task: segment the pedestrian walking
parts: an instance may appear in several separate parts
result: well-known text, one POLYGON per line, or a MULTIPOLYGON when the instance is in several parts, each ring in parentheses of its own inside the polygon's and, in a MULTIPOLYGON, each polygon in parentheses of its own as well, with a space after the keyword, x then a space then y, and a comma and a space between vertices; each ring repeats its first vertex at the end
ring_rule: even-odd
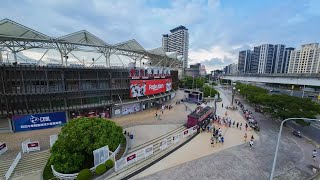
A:
POLYGON ((245 133, 244 138, 245 143, 247 139, 247 133, 245 133))
POLYGON ((312 153, 313 160, 315 161, 316 160, 316 156, 317 152, 315 149, 312 153))
POLYGON ((236 126, 238 129, 239 125, 239 122, 237 122, 236 126))
POLYGON ((155 116, 156 118, 158 115, 156 111, 155 116))
POLYGON ((214 147, 214 137, 211 137, 211 147, 214 147))
POLYGON ((251 139, 252 140, 254 140, 254 136, 252 134, 251 139))
POLYGON ((226 110, 225 114, 226 118, 228 114, 226 110))
POLYGON ((251 149, 253 145, 253 140, 250 140, 249 144, 250 148, 251 149))
POLYGON ((218 142, 221 142, 221 136, 218 136, 218 142))
POLYGON ((248 126, 247 122, 245 126, 246 130, 247 131, 248 126))
POLYGON ((222 135, 221 140, 222 145, 224 142, 224 137, 222 135))
POLYGON ((242 125, 242 123, 241 122, 239 127, 241 131, 242 125))
POLYGON ((161 120, 160 115, 158 115, 158 120, 161 120))
POLYGON ((223 102, 222 104, 222 109, 223 107, 223 102))
POLYGON ((233 121, 233 129, 235 126, 235 121, 233 121))
POLYGON ((187 111, 187 106, 185 106, 185 110, 187 111))

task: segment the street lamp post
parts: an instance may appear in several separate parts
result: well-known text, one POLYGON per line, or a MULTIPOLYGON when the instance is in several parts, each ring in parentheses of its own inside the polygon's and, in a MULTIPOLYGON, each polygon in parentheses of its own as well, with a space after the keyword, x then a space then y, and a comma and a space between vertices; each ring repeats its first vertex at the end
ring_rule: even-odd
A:
POLYGON ((293 120, 298 120, 313 121, 319 121, 320 123, 320 119, 316 119, 302 118, 288 118, 286 119, 281 122, 280 129, 278 136, 276 148, 274 158, 271 172, 270 177, 269 179, 271 180, 273 179, 276 163, 277 157, 280 141, 283 125, 286 121, 293 120))

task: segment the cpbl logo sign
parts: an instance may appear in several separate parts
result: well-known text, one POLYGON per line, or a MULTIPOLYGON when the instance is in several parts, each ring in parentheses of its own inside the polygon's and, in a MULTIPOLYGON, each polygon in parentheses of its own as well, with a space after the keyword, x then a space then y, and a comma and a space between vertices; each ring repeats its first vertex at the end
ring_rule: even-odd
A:
POLYGON ((32 115, 31 114, 30 121, 31 123, 35 124, 41 122, 50 122, 51 121, 49 116, 40 117, 36 117, 32 115))
POLYGON ((28 115, 14 116, 13 119, 14 127, 16 132, 19 131, 26 131, 30 130, 43 129, 60 126, 61 125, 65 123, 66 123, 66 113, 64 112, 53 112, 55 113, 36 114, 28 115))

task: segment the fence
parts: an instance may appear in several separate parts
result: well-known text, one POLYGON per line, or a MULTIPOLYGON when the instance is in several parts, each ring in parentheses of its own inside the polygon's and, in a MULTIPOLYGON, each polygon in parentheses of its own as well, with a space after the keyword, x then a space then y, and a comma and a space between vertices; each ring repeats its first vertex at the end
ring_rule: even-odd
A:
POLYGON ((27 144, 32 141, 29 139, 28 139, 22 143, 22 153, 24 153, 28 152, 28 149, 27 144))
MULTIPOLYGON (((60 173, 55 170, 53 165, 51 165, 52 172, 55 177, 59 179, 72 180, 76 179, 78 174, 80 173, 66 174, 60 173)), ((104 163, 108 160, 111 159, 115 160, 115 156, 119 153, 121 145, 119 144, 116 150, 113 152, 112 153, 106 161, 101 163, 94 167, 90 168, 90 171, 93 172, 94 172, 97 166, 104 163)), ((110 150, 109 152, 111 152, 110 150)))
POLYGON ((58 138, 58 134, 53 134, 55 135, 50 135, 50 147, 52 147, 54 143, 55 143, 58 138))
POLYGON ((8 170, 5 175, 6 180, 8 180, 10 177, 13 171, 17 165, 19 161, 21 158, 21 152, 19 152, 15 159, 8 170))
MULTIPOLYGON (((131 164, 133 164, 152 155, 154 150, 153 145, 151 145, 149 146, 144 148, 136 151, 120 159, 115 162, 115 171, 118 171, 126 167, 131 164)), ((164 150, 172 145, 177 143, 182 139, 187 137, 197 132, 197 125, 196 125, 179 133, 174 135, 169 138, 164 139, 161 141, 159 146, 160 150, 160 151, 164 150)))

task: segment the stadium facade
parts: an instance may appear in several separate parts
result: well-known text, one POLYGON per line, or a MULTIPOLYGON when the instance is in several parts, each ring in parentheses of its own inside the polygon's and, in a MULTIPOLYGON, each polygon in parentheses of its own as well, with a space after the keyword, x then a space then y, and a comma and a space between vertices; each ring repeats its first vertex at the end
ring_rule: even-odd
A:
POLYGON ((27 27, 7 19, 0 21, 0 47, 10 49, 14 55, 14 62, 8 62, 0 61, 0 130, 6 130, 15 132, 49 128, 62 125, 69 120, 78 117, 85 117, 97 116, 107 118, 111 118, 141 111, 154 107, 173 98, 178 87, 178 69, 173 68, 182 65, 179 59, 167 56, 165 52, 159 49, 145 50, 140 44, 133 40, 113 45, 108 44, 85 30, 74 33, 58 38, 53 38, 27 27), (41 65, 37 63, 33 64, 19 63, 16 57, 18 52, 27 49, 38 49, 36 48, 54 49, 61 53, 61 64, 51 64, 41 65), (68 54, 72 51, 92 50, 105 56, 106 62, 105 66, 95 66, 84 64, 68 64, 68 54), (126 56, 135 60, 134 66, 122 67, 110 66, 110 56, 112 54, 126 56), (147 59, 147 65, 142 64, 142 59, 147 59))

